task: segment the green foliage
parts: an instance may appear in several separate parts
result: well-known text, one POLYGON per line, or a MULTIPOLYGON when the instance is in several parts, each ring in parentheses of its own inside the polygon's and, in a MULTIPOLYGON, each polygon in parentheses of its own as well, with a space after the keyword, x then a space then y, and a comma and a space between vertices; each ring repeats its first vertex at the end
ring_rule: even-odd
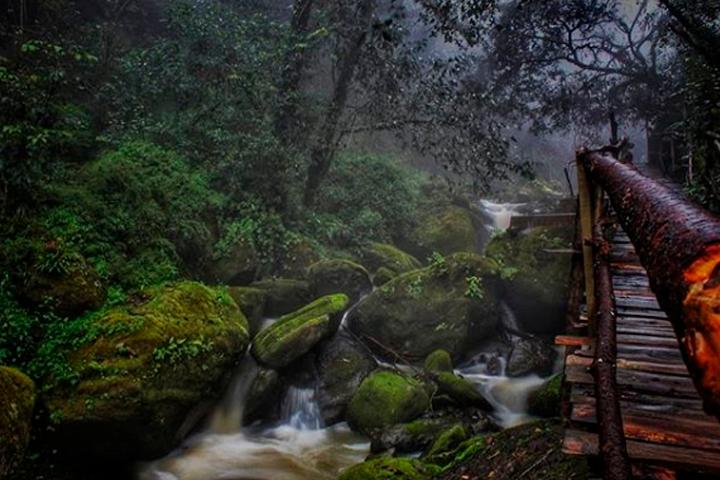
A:
POLYGON ((153 352, 153 361, 164 364, 174 364, 179 363, 187 358, 194 358, 204 353, 210 352, 214 345, 202 336, 195 339, 176 339, 172 337, 163 345, 156 348, 153 352))
POLYGON ((420 199, 420 188, 424 179, 420 174, 386 157, 366 154, 345 154, 337 158, 330 170, 325 184, 318 197, 315 211, 307 214, 306 227, 309 235, 325 242, 341 246, 357 245, 372 240, 388 241, 401 236, 405 232, 409 231, 416 217, 417 205, 420 199))
POLYGON ((24 310, 16 301, 11 291, 10 277, 6 274, 0 277, 0 365, 6 365, 22 367, 32 358, 37 335, 40 324, 40 319, 24 310))
POLYGON ((448 268, 445 257, 441 254, 437 252, 433 252, 428 259, 428 264, 432 270, 434 274, 443 274, 447 272, 448 268))
POLYGON ((484 292, 482 282, 482 278, 473 275, 466 277, 467 288, 464 295, 469 298, 478 300, 482 300, 484 296, 484 292))
POLYGON ((13 61, 0 56, 0 193, 0 208, 6 213, 8 208, 23 209, 37 201, 42 192, 42 182, 62 160, 77 159, 93 144, 93 138, 89 115, 83 107, 70 99, 68 92, 81 92, 85 87, 79 79, 82 71, 91 70, 97 58, 75 46, 71 47, 38 40, 30 40, 20 45, 13 61))

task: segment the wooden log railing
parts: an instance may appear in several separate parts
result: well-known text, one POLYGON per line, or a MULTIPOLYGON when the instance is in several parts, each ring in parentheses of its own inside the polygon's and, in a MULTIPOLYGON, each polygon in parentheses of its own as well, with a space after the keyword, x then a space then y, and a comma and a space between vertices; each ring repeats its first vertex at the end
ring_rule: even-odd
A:
POLYGON ((633 244, 643 266, 647 271, 653 293, 672 323, 684 359, 706 411, 720 417, 720 218, 685 199, 681 193, 640 173, 631 163, 618 160, 623 149, 618 145, 592 151, 583 149, 577 155, 580 224, 581 228, 586 301, 590 334, 596 337, 593 370, 595 378, 600 447, 603 458, 604 479, 629 478, 630 474, 616 384, 616 365, 615 310, 607 256, 609 247, 602 233, 603 205, 607 196, 619 221, 633 244))

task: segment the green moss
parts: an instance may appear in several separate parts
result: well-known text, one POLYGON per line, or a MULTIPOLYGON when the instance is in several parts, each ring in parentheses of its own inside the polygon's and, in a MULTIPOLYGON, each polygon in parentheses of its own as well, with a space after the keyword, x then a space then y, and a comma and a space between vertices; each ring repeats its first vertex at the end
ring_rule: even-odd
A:
POLYGON ((30 431, 35 400, 35 388, 33 382, 25 375, 16 369, 0 366, 0 477, 4 478, 12 472, 19 464, 23 457, 30 438, 30 431))
POLYGON ((458 404, 462 406, 474 406, 488 409, 492 409, 488 403, 471 383, 451 372, 443 371, 432 375, 435 382, 438 386, 438 392, 447 395, 458 404))
POLYGON ((385 284, 394 278, 399 274, 385 267, 378 268, 373 276, 373 286, 379 287, 385 284))
POLYGON ((79 319, 62 337, 49 339, 40 351, 43 358, 65 358, 67 368, 51 372, 45 383, 45 398, 51 418, 59 419, 58 430, 72 438, 71 444, 94 451, 104 448, 120 457, 134 455, 127 452, 162 453, 173 445, 174 435, 188 411, 204 399, 217 395, 216 387, 237 362, 249 343, 247 321, 225 289, 215 289, 193 282, 184 282, 148 290, 146 302, 115 308, 79 319), (106 434, 116 422, 124 422, 125 426, 115 437, 106 434), (97 430, 74 437, 76 430, 92 428, 97 430))
POLYGON ((407 458, 382 457, 376 459, 370 460, 354 466, 346 470, 340 475, 339 480, 430 480, 439 470, 436 466, 425 464, 418 460, 407 458))
POLYGON ((437 465, 445 465, 454 459, 454 455, 461 443, 467 439, 468 435, 462 424, 457 424, 442 432, 436 439, 428 450, 423 456, 424 460, 437 465))
POLYGON ((288 315, 283 316, 276 322, 256 335, 252 348, 253 355, 261 362, 275 368, 284 367, 310 350, 316 343, 334 333, 339 325, 339 317, 342 311, 348 307, 349 299, 345 294, 334 294, 325 296, 288 315))
POLYGON ((434 252, 446 255, 457 252, 472 252, 476 250, 476 234, 471 213, 466 209, 455 206, 450 206, 434 212, 429 217, 425 218, 415 230, 413 234, 413 238, 419 252, 426 256, 434 252))
POLYGON ((384 268, 397 273, 404 273, 408 271, 414 270, 422 267, 421 262, 411 255, 403 251, 392 245, 388 244, 373 242, 363 249, 361 254, 364 263, 371 271, 384 268))
POLYGON ((424 363, 425 370, 432 372, 453 372, 453 364, 451 356, 446 350, 438 349, 427 356, 424 363))
POLYGON ((560 415, 561 390, 563 379, 563 374, 556 374, 544 383, 541 387, 530 394, 528 398, 528 410, 531 414, 544 417, 551 417, 560 415))
POLYGON ((364 432, 368 432, 374 429, 408 421, 418 417, 429 408, 429 398, 421 382, 389 371, 377 371, 366 378, 362 383, 353 397, 348 407, 348 420, 354 427, 364 432))

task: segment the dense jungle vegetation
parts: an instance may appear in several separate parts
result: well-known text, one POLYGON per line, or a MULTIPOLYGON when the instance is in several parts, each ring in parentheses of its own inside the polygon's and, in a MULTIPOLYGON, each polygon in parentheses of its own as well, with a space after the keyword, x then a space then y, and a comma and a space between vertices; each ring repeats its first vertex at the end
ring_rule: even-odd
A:
MULTIPOLYGON (((78 454, 84 467, 106 458, 124 465, 163 456, 179 443, 178 430, 196 406, 217 400, 248 346, 262 366, 260 378, 305 378, 308 350, 321 362, 334 354, 292 344, 292 354, 274 344, 283 332, 264 333, 262 319, 271 317, 295 328, 310 317, 340 324, 339 314, 375 288, 356 312, 351 330, 377 354, 424 365, 435 386, 461 404, 488 407, 446 370, 469 354, 468 343, 491 335, 469 335, 467 323, 484 332, 495 329, 501 303, 507 302, 522 322, 542 311, 553 318, 532 333, 549 334, 557 325, 567 279, 563 264, 545 264, 536 252, 569 246, 571 233, 546 228, 515 239, 509 233, 481 239, 481 197, 548 208, 567 192, 563 168, 579 143, 606 143, 609 117, 638 145, 648 135, 676 142, 679 153, 670 173, 681 176, 691 196, 720 212, 720 4, 712 0, 619 1, 319 0, 272 1, 250 0, 8 0, 0 6, 0 405, 0 478, 74 478, 78 454), (427 364, 440 347, 441 366, 427 364), (418 337, 405 338, 418 325, 418 337)), ((362 377, 335 369, 359 394, 329 403, 339 411, 322 410, 326 425, 349 417, 353 429, 372 436, 375 408, 358 404, 371 379, 412 398, 389 396, 403 408, 432 402, 414 378, 369 376, 377 364, 372 363, 362 377)), ((427 478, 481 452, 487 446, 446 429, 442 440, 452 444, 425 456, 436 460, 426 465, 404 459, 378 467, 404 473, 396 478, 427 478)), ((332 330, 303 330, 297 337, 327 339, 339 328, 332 330)), ((415 416, 387 419, 386 424, 409 422, 428 410, 422 406, 415 416)), ((566 459, 558 458, 556 478, 565 478, 566 459)), ((358 470, 356 478, 391 478, 358 470)), ((542 431, 554 438, 556 427, 543 424, 542 431)))

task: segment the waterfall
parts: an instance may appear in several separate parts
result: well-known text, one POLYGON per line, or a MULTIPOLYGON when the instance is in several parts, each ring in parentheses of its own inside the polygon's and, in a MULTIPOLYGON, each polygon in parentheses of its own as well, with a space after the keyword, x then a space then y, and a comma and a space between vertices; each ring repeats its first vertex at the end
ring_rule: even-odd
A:
POLYGON ((245 400, 248 392, 258 372, 258 366, 251 354, 246 354, 243 360, 238 368, 224 397, 211 416, 209 424, 209 431, 216 433, 228 433, 237 432, 242 425, 244 413, 245 400))
POLYGON ((487 221, 486 227, 493 233, 501 232, 507 230, 510 226, 512 216, 517 213, 517 210, 526 204, 520 203, 495 203, 491 201, 482 199, 479 203, 480 208, 487 221))
POLYGON ((286 397, 282 405, 282 420, 296 430, 318 430, 322 427, 322 422, 319 404, 316 402, 316 392, 314 388, 302 388, 294 386, 290 386, 286 397))

